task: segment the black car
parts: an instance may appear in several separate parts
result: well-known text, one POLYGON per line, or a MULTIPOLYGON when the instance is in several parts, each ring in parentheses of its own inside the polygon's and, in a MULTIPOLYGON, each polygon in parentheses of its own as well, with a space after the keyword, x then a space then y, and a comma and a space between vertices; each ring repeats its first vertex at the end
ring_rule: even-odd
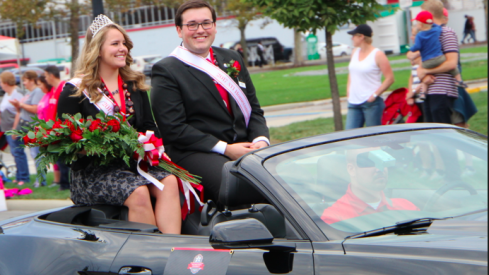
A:
POLYGON ((201 213, 195 212, 184 221, 181 235, 161 235, 155 226, 127 221, 127 208, 106 205, 78 206, 52 210, 0 222, 0 274, 301 274, 487 274, 487 163, 487 137, 469 130, 442 124, 397 124, 337 132, 283 143, 253 152, 225 165, 219 203, 207 202, 201 213), (430 168, 438 173, 424 174, 430 168))
MULTIPOLYGON (((262 42, 262 45, 267 48, 271 45, 273 49, 273 56, 275 63, 276 61, 289 62, 293 56, 293 48, 285 47, 279 42, 277 38, 273 37, 263 37, 259 38, 246 39, 247 46, 250 50, 251 53, 248 61, 250 65, 258 63, 259 61, 257 53, 258 51, 257 47, 259 42, 262 42)), ((239 40, 230 46, 231 49, 235 49, 236 45, 241 43, 239 40)), ((270 60, 270 56, 268 59, 265 52, 264 56, 268 63, 270 60)))

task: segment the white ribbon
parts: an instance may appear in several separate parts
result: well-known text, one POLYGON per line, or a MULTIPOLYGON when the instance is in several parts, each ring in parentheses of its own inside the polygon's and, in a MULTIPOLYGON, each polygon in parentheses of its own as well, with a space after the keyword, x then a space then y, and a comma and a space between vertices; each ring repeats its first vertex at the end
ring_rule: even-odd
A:
POLYGON ((214 80, 222 86, 233 98, 235 100, 244 116, 245 120, 246 126, 248 126, 251 115, 252 109, 247 97, 241 89, 228 74, 223 71, 218 67, 212 64, 202 57, 194 54, 189 51, 181 46, 178 46, 170 55, 191 66, 207 74, 214 80))
MULTIPOLYGON (((144 147, 145 152, 150 151, 157 149, 160 159, 164 152, 165 151, 163 146, 160 146, 157 148, 152 144, 144 144, 146 142, 150 140, 150 139, 154 134, 154 132, 148 130, 143 136, 142 134, 138 137, 138 141, 143 144, 143 149, 144 147)), ((143 160, 143 156, 139 155, 137 166, 137 170, 139 174, 152 183, 159 189, 162 191, 164 187, 164 185, 159 181, 155 178, 140 168, 139 163, 143 160)), ((150 164, 151 166, 151 161, 150 164)))

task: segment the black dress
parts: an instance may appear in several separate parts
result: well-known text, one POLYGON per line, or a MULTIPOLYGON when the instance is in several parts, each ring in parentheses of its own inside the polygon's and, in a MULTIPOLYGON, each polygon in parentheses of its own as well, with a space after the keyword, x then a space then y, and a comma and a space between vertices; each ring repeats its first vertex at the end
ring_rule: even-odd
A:
MULTIPOLYGON (((90 157, 82 157, 71 165, 72 170, 71 179, 71 198, 75 204, 86 204, 90 205, 99 204, 123 205, 126 200, 129 196, 137 187, 151 183, 139 174, 136 169, 136 161, 132 159, 130 167, 126 165, 124 161, 120 161, 114 162, 106 166, 97 166, 93 165, 90 157)), ((160 134, 154 122, 148 97, 147 92, 138 90, 134 92, 132 83, 128 83, 128 90, 131 94, 135 112, 130 123, 138 132, 154 131, 155 135, 160 137, 160 134)), ((58 102, 58 117, 65 113, 72 115, 80 112, 85 119, 89 116, 95 117, 99 112, 96 106, 83 96, 77 97, 72 96, 76 91, 76 87, 69 83, 64 86, 58 102)), ((149 167, 148 173, 159 181, 172 174, 154 167, 149 167)))

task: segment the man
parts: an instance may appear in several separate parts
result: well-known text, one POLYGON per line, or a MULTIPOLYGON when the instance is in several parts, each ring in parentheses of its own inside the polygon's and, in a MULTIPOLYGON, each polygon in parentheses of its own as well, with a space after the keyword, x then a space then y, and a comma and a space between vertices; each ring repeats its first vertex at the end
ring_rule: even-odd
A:
MULTIPOLYGON (((453 103, 458 96, 458 92, 455 78, 447 72, 457 67, 459 53, 458 48, 458 40, 454 31, 443 25, 440 37, 440 41, 442 45, 442 51, 446 57, 446 61, 436 68, 426 69, 420 66, 418 69, 418 76, 425 84, 429 85, 426 98, 424 104, 423 114, 426 122, 446 123, 451 124, 452 122, 451 118, 453 103)), ((446 20, 443 11, 443 3, 438 0, 428 0, 421 6, 423 10, 429 11, 433 16, 433 22, 441 26, 446 20)), ((412 60, 419 56, 419 52, 408 52, 408 58, 412 60)))
POLYGON ((264 54, 265 50, 264 45, 263 47, 261 40, 257 45, 257 53, 259 57, 260 61, 259 62, 259 66, 262 67, 265 63, 266 65, 266 59, 265 61, 264 54))
POLYGON ((347 152, 347 170, 351 181, 346 194, 336 201, 332 206, 325 209, 321 217, 324 222, 330 224, 344 220, 388 210, 419 210, 415 205, 406 199, 398 198, 386 198, 383 191, 386 188, 388 176, 388 167, 395 166, 395 159, 388 153, 377 148, 353 149, 347 152))
MULTIPOLYGON (((49 105, 48 109, 47 120, 56 120, 57 114, 57 107, 59 96, 64 86, 65 82, 60 80, 60 71, 56 66, 52 65, 45 68, 44 75, 48 84, 52 86, 53 91, 52 96, 49 101, 49 105)), ((58 191, 68 190, 70 189, 69 174, 69 167, 61 161, 59 161, 56 163, 59 169, 60 176, 59 177, 59 187, 58 191)), ((54 182, 52 186, 54 187, 57 181, 56 176, 57 171, 55 171, 55 178, 54 182)))
POLYGON ((212 6, 202 0, 190 0, 181 5, 177 11, 175 19, 176 30, 183 43, 169 56, 154 65, 152 71, 152 86, 151 99, 154 116, 161 133, 168 154, 172 160, 192 173, 201 176, 206 199, 217 200, 221 181, 221 171, 225 162, 238 159, 245 154, 269 145, 269 132, 250 77, 242 58, 236 51, 211 46, 216 36, 216 14, 212 6))
MULTIPOLYGON (((466 15, 465 14, 466 21, 464 27, 464 31, 463 38, 461 41, 462 44, 465 44, 465 40, 469 34, 475 44, 476 40, 477 41, 475 37, 475 25, 473 21, 474 18, 472 16, 466 15)), ((471 39, 469 38, 467 41, 468 41, 471 39)))

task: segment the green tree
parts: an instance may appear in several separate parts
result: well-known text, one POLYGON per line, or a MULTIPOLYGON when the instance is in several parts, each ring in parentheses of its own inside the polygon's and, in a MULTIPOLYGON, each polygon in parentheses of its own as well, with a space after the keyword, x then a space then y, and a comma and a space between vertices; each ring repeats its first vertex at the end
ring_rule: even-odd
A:
POLYGON ((45 15, 47 0, 0 0, 0 17, 3 19, 8 19, 15 23, 16 23, 16 37, 20 39, 24 36, 25 32, 24 28, 24 24, 29 23, 35 25, 39 19, 45 15))
POLYGON ((281 23, 286 27, 292 28, 296 28, 300 31, 304 31, 308 30, 315 32, 319 29, 325 28, 325 32, 327 49, 327 63, 330 86, 333 103, 335 130, 343 130, 340 102, 332 49, 332 37, 336 30, 342 25, 352 23, 356 25, 375 20, 378 13, 382 10, 382 6, 378 4, 376 0, 275 0, 241 0, 244 2, 253 4, 264 9, 264 13, 281 23))

